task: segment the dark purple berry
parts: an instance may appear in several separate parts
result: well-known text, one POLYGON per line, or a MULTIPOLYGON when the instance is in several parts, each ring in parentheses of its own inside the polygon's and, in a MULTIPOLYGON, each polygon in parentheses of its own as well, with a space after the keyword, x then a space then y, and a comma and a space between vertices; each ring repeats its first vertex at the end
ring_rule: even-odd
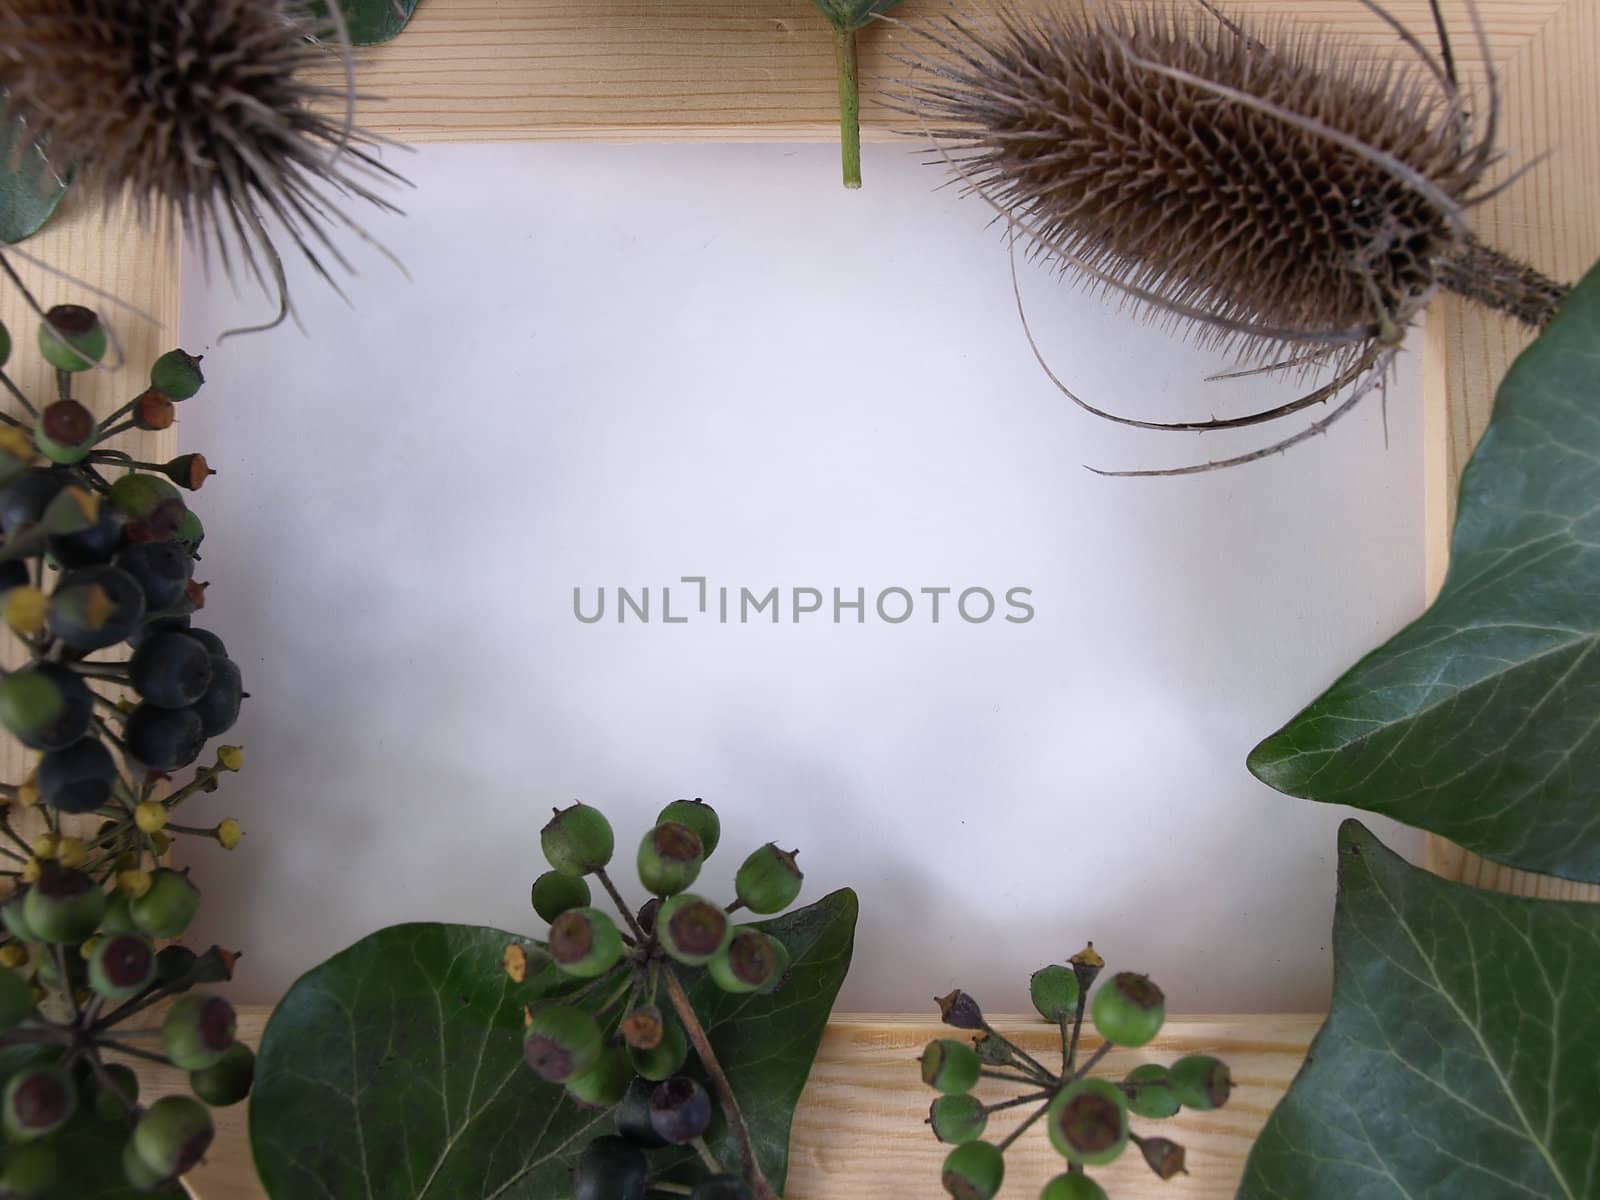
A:
POLYGON ((594 1139, 581 1153, 574 1165, 572 1176, 572 1200, 643 1200, 647 1188, 648 1165, 644 1152, 623 1138, 606 1136, 594 1139))
POLYGON ((64 573, 59 579, 51 596, 47 620, 49 632, 74 650, 85 653, 110 646, 124 640, 134 632, 145 614, 145 594, 133 576, 115 566, 101 565, 81 568, 64 573))
POLYGON ((81 738, 88 729, 93 706, 92 696, 81 676, 56 664, 42 663, 13 672, 0 680, 0 722, 27 747, 46 751, 64 748, 81 738))
POLYGON ((38 522, 49 504, 68 482, 66 475, 51 468, 33 467, 24 471, 0 490, 0 532, 10 536, 23 527, 38 522))
POLYGON ((75 533, 50 536, 47 543, 49 554, 59 566, 67 570, 110 562, 125 540, 125 518, 110 505, 102 503, 94 525, 75 533))
POLYGON ((651 1095, 650 1108, 652 1129, 666 1142, 682 1145, 703 1136, 709 1126, 711 1115, 711 1100, 703 1086, 688 1076, 678 1075, 658 1084, 651 1095))
POLYGON ((194 762, 203 748, 206 737, 203 719, 195 708, 172 709, 141 702, 129 716, 124 729, 125 744, 132 757, 148 768, 160 771, 176 770, 194 762))
POLYGON ((755 1200, 755 1194, 742 1180, 732 1175, 720 1174, 707 1178, 696 1185, 689 1195, 689 1200, 755 1200))
POLYGON ((189 636, 200 642, 210 654, 227 657, 227 649, 221 638, 212 632, 199 628, 189 628, 187 631, 189 636))
POLYGON ((205 696, 213 677, 213 657, 200 642, 181 632, 159 634, 143 640, 133 655, 129 667, 132 684, 144 702, 161 708, 180 709, 195 705, 205 696))
POLYGON ((655 1131, 650 1118, 650 1099, 655 1085, 644 1079, 635 1077, 615 1110, 615 1120, 618 1134, 645 1149, 655 1149, 668 1144, 655 1131))
POLYGON ((206 738, 217 736, 231 728, 238 718, 241 703, 244 696, 240 669, 234 661, 213 653, 210 657, 211 681, 204 694, 193 707, 200 716, 206 738))
POLYGON ((185 587, 193 572, 194 558, 177 543, 166 541, 137 542, 116 555, 115 565, 135 578, 145 593, 148 611, 157 612, 176 607, 183 598, 185 587))
POLYGON ((79 814, 95 810, 109 801, 112 787, 119 776, 114 758, 100 740, 85 736, 67 747, 45 753, 39 763, 37 779, 41 802, 61 812, 79 814))

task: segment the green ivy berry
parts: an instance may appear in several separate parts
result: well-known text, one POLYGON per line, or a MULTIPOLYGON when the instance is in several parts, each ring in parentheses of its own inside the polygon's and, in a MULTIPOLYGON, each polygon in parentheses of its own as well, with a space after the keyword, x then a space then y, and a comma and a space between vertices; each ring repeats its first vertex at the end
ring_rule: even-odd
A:
POLYGON ((150 376, 151 387, 174 401, 182 401, 194 396, 205 382, 199 365, 203 356, 192 356, 179 349, 174 349, 159 356, 152 365, 150 376))
POLYGON ((704 1135, 709 1126, 712 1113, 711 1099, 702 1085, 688 1076, 676 1075, 658 1084, 651 1094, 650 1105, 651 1125, 656 1134, 669 1144, 684 1145, 704 1135))
POLYGON ((572 1200, 642 1200, 646 1193, 648 1177, 648 1163, 642 1150, 620 1137, 606 1136, 592 1140, 579 1155, 572 1172, 572 1200))
POLYGON ((103 1121, 121 1121, 134 1111, 139 1095, 139 1084, 137 1074, 124 1063, 106 1063, 103 1068, 103 1078, 99 1072, 93 1075, 95 1086, 92 1103, 95 1114, 103 1121))
POLYGON ((139 929, 152 937, 169 938, 181 935, 197 913, 200 902, 200 893, 185 874, 161 867, 152 874, 151 886, 143 895, 129 900, 129 914, 139 929))
POLYGON ((948 1144, 959 1145, 979 1139, 986 1128, 987 1116, 980 1101, 973 1095, 964 1093, 953 1095, 941 1095, 931 1103, 928 1121, 937 1139, 948 1144))
POLYGON ((781 983, 789 965, 789 954, 780 941, 763 931, 749 926, 737 927, 724 948, 707 963, 707 973, 720 989, 733 994, 761 993, 766 994, 776 990, 781 983))
POLYGON ((583 878, 552 870, 542 874, 534 881, 531 891, 532 906, 540 918, 548 923, 553 923, 564 912, 589 905, 592 897, 588 884, 583 878))
POLYGON ((1051 1101, 1046 1117, 1048 1135, 1055 1149, 1072 1163, 1088 1166, 1099 1166, 1112 1162, 1121 1154, 1128 1141, 1127 1103, 1118 1087, 1104 1080, 1088 1078, 1069 1085, 1051 1101))
POLYGON ((640 881, 647 891, 662 897, 674 895, 691 886, 699 874, 704 857, 702 844, 697 833, 685 824, 664 821, 646 833, 640 844, 637 856, 637 868, 640 881))
POLYGON ((600 1029, 590 1014, 574 1006, 554 1005, 536 1011, 526 1032, 524 1043, 524 1059, 528 1066, 547 1081, 562 1084, 585 1071, 598 1060, 604 1045, 600 1029))
POLYGON ((236 1013, 230 1002, 219 996, 192 993, 179 997, 166 1012, 161 1028, 162 1049, 175 1066, 186 1071, 197 1071, 215 1065, 236 1041, 237 1023, 236 1013))
POLYGON ((1004 1164, 1002 1152, 992 1144, 980 1141, 972 1141, 958 1146, 947 1155, 942 1168, 941 1181, 945 1191, 957 1200, 991 1200, 1000 1190, 1004 1177, 1004 1164))
POLYGON ((9 1031, 33 1014, 35 1007, 30 986, 21 974, 11 969, 0 968, 0 1033, 9 1031))
POLYGON ((44 456, 57 464, 74 464, 86 457, 95 444, 97 427, 94 417, 85 406, 75 400, 65 399, 50 403, 41 410, 34 426, 34 443, 44 456))
POLYGON ((106 910, 101 923, 101 931, 107 933, 138 933, 140 928, 132 919, 129 897, 120 891, 108 897, 106 910))
POLYGON ((1130 972, 1123 972, 1115 975, 1098 989, 1091 1006, 1095 1028, 1105 1040, 1119 1046, 1135 1048, 1145 1045, 1159 1033, 1165 1018, 1164 994, 1148 977, 1130 972))
POLYGON ((28 1200, 46 1197, 56 1183, 59 1171, 59 1152, 52 1143, 36 1141, 13 1148, 6 1155, 0 1171, 0 1197, 28 1200))
POLYGON ((740 1179, 732 1175, 718 1174, 707 1178, 698 1183, 689 1194, 689 1200, 755 1200, 754 1192, 740 1179))
POLYGON ((681 1070, 688 1056, 689 1047, 686 1033, 679 1022, 672 1016, 664 1016, 662 1023, 660 1039, 654 1047, 645 1049, 629 1045, 628 1051, 629 1059, 636 1073, 644 1079, 657 1082, 667 1079, 681 1070))
POLYGON ((66 1072, 52 1064, 23 1069, 13 1075, 0 1095, 0 1121, 8 1137, 15 1142, 27 1142, 46 1136, 64 1126, 76 1110, 77 1092, 73 1081, 66 1072))
POLYGON ((1044 1019, 1057 1023, 1074 1016, 1080 996, 1080 988, 1076 973, 1071 968, 1061 965, 1049 965, 1035 972, 1030 979, 1030 996, 1036 1009, 1044 1019))
POLYGON ((190 1072, 190 1085, 195 1095, 212 1107, 226 1107, 240 1102, 248 1096, 253 1084, 255 1065, 255 1055, 248 1045, 235 1041, 212 1066, 190 1072))
POLYGON ((1227 1064, 1211 1056, 1193 1055, 1179 1059, 1171 1068, 1171 1078, 1178 1099, 1183 1106, 1199 1111, 1207 1111, 1222 1107, 1228 1101, 1232 1088, 1231 1072, 1227 1064))
POLYGON ((691 893, 681 893, 664 901, 656 917, 655 932, 663 949, 669 956, 688 966, 703 966, 725 947, 732 934, 731 923, 723 909, 691 893))
POLYGON ((25 899, 32 887, 24 885, 0 906, 0 921, 15 939, 24 942, 29 942, 42 940, 36 932, 27 923, 25 911, 25 899))
POLYGON ((88 980, 91 988, 99 995, 110 1000, 128 999, 142 991, 153 980, 155 973, 155 951, 148 940, 136 934, 113 934, 99 938, 89 959, 88 980))
POLYGON ((619 932, 610 918, 600 909, 590 907, 572 909, 560 915, 551 925, 548 942, 549 953, 558 970, 577 978, 595 978, 608 972, 622 956, 623 946, 619 932))
POLYGON ((41 354, 50 365, 60 370, 71 372, 87 370, 97 365, 104 356, 108 347, 108 333, 94 310, 76 305, 57 305, 47 312, 38 330, 38 346, 41 354))
POLYGON ((617 1045, 607 1045, 594 1064, 579 1074, 567 1080, 565 1085, 568 1095, 581 1106, 593 1109, 611 1109, 621 1101, 635 1075, 625 1047, 617 1045))
POLYGON ((569 808, 557 811, 552 819, 541 831, 541 846, 546 858, 554 869, 568 875, 582 876, 604 868, 610 862, 614 849, 614 834, 608 821, 596 808, 576 803, 569 808))
POLYGON ((153 1191, 168 1180, 149 1167, 139 1155, 131 1138, 124 1146, 122 1157, 122 1164, 124 1176, 130 1186, 139 1191, 153 1191))
POLYGON ((720 820, 714 809, 698 797, 692 800, 682 799, 671 802, 662 809, 657 817, 657 824, 673 822, 687 826, 695 832, 701 841, 703 859, 709 859, 720 841, 720 820))
POLYGON ((1124 1089, 1130 1111, 1139 1116, 1149 1119, 1166 1119, 1176 1114, 1180 1108, 1180 1101, 1168 1069, 1160 1064, 1143 1064, 1129 1073, 1124 1082, 1135 1086, 1124 1089))
POLYGON ((54 943, 74 943, 83 941, 94 933, 104 913, 106 898, 99 885, 86 873, 47 862, 24 899, 23 913, 26 924, 42 940, 54 943))
POLYGON ((92 694, 77 674, 55 664, 44 663, 14 671, 0 680, 0 722, 27 747, 46 751, 63 749, 87 733, 93 703, 92 694))
POLYGON ((947 1095, 963 1094, 970 1091, 979 1079, 981 1064, 978 1054, 968 1042, 952 1039, 938 1039, 929 1043, 920 1059, 923 1082, 947 1095))
POLYGON ((158 1099, 147 1109, 135 1128, 131 1141, 134 1153, 140 1162, 161 1180, 173 1179, 197 1165, 209 1147, 214 1135, 214 1128, 208 1108, 191 1097, 174 1095, 158 1099))
POLYGON ((1108 1200, 1106 1192, 1095 1182, 1086 1175, 1066 1173, 1058 1176, 1049 1181, 1041 1193, 1040 1200, 1108 1200))
POLYGON ((781 911, 794 901, 800 892, 803 876, 795 861, 798 851, 784 852, 771 842, 751 854, 737 871, 735 881, 736 894, 740 902, 753 913, 772 914, 781 911))

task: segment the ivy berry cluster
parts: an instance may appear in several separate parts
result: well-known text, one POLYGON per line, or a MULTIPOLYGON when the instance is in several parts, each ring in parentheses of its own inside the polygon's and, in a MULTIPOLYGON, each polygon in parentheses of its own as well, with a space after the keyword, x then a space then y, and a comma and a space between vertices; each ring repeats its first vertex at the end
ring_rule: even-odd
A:
POLYGON ((1147 1064, 1135 1068, 1119 1083, 1089 1074, 1115 1047, 1141 1048, 1157 1036, 1165 1020, 1165 994, 1148 977, 1130 972, 1114 974, 1088 999, 1105 963, 1090 944, 1066 964, 1047 965, 1030 978, 1030 996, 1038 1014, 1061 1029, 1062 1070, 1053 1071, 988 1024, 975 1000, 958 989, 938 1001, 945 1024, 978 1033, 974 1040, 940 1039, 929 1043, 920 1059, 922 1079, 939 1092, 927 1120, 938 1140, 954 1145, 942 1165, 943 1189, 957 1200, 992 1200, 1004 1181, 1004 1152, 1041 1118, 1053 1148, 1067 1161, 1066 1171, 1046 1183, 1040 1200, 1107 1200, 1106 1192, 1085 1170, 1115 1162, 1131 1142, 1163 1181, 1186 1172, 1184 1147, 1167 1138, 1140 1135, 1129 1127, 1130 1115, 1155 1120, 1171 1117, 1184 1107, 1205 1112, 1225 1105, 1232 1088, 1227 1064, 1207 1055, 1184 1056, 1171 1065, 1147 1064), (991 1114, 1032 1104, 1034 1111, 998 1143, 982 1140, 991 1114), (983 1078, 1022 1086, 1022 1095, 985 1105, 972 1091, 983 1078), (1078 1046, 1086 1013, 1103 1043, 1079 1065, 1078 1046))
POLYGON ((13 348, 9 331, 0 324, 0 383, 22 412, 0 412, 0 616, 19 645, 21 664, 0 671, 0 725, 38 758, 22 780, 0 785, 0 877, 7 885, 0 920, 0 1197, 67 1195, 85 1138, 109 1139, 123 1151, 107 1168, 137 1189, 165 1188, 200 1161, 213 1136, 210 1107, 242 1101, 253 1082, 254 1056, 235 1039, 235 1011, 225 999, 190 990, 231 977, 235 954, 215 947, 203 954, 157 942, 182 936, 198 910, 201 894, 186 874, 163 865, 175 835, 204 837, 232 850, 243 836, 236 820, 198 829, 171 821, 174 809, 243 764, 239 747, 225 746, 181 785, 172 776, 197 762, 207 741, 233 726, 244 697, 240 672, 218 637, 192 624, 206 594, 193 575, 204 530, 179 490, 196 490, 211 472, 201 454, 185 454, 162 464, 140 462, 105 443, 127 429, 162 430, 204 383, 198 359, 176 348, 155 360, 147 389, 101 421, 72 395, 75 376, 102 363, 111 339, 93 310, 65 304, 41 313, 37 350, 54 373, 57 398, 38 406, 4 370, 13 348), (188 1072, 191 1092, 141 1104, 135 1072, 119 1059, 151 1061, 188 1072), (130 1027, 129 1019, 175 996, 157 1031, 130 1027), (138 1039, 159 1036, 159 1050, 138 1039))
POLYGON ((549 927, 546 944, 507 946, 504 967, 518 983, 534 969, 553 969, 567 990, 528 1009, 523 1060, 542 1079, 562 1085, 573 1100, 590 1108, 615 1109, 616 1134, 595 1139, 577 1159, 572 1180, 573 1200, 642 1200, 647 1194, 687 1195, 696 1200, 776 1200, 761 1171, 743 1117, 685 986, 702 974, 725 993, 768 994, 783 986, 790 954, 779 940, 757 926, 736 923, 736 914, 774 915, 795 901, 804 880, 794 853, 769 842, 749 855, 735 873, 735 900, 723 905, 690 891, 720 840, 721 823, 713 807, 696 798, 666 804, 638 846, 635 869, 649 900, 635 911, 607 873, 616 846, 612 826, 598 809, 580 803, 558 811, 541 832, 541 849, 552 868, 532 883, 532 906, 549 927), (692 1186, 653 1175, 647 1152, 666 1147, 692 1147, 710 1174, 692 1186), (727 1170, 705 1143, 716 1100, 742 1155, 737 1173, 727 1170), (595 878, 615 906, 618 918, 593 905, 588 879, 595 878), (692 1052, 710 1089, 686 1069, 692 1052))

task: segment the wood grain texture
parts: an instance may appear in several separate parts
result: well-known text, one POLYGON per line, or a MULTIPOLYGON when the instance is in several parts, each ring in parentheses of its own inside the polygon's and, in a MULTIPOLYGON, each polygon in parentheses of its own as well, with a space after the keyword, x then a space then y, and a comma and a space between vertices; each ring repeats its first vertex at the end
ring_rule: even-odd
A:
MULTIPOLYGON (((920 1083, 915 1062, 927 1040, 953 1032, 928 1018, 841 1015, 830 1025, 796 1117, 787 1200, 833 1200, 935 1195, 943 1150, 923 1124, 932 1093, 920 1083)), ((1137 1125, 1177 1140, 1187 1148, 1190 1175, 1162 1184, 1132 1151, 1112 1167, 1095 1174, 1118 1200, 1223 1200, 1234 1195, 1250 1145, 1299 1066, 1322 1017, 1265 1015, 1249 1017, 1173 1017, 1157 1042, 1141 1050, 1115 1053, 1106 1060, 1107 1075, 1118 1076, 1142 1061, 1169 1061, 1186 1053, 1213 1052, 1230 1063, 1237 1088, 1224 1110, 1137 1125)), ((249 1165, 246 1104, 218 1111, 218 1138, 204 1166, 189 1178, 199 1200, 262 1200, 265 1194, 249 1165)), ((1045 1181, 1064 1167, 1041 1130, 1025 1135, 1007 1156, 1007 1195, 1036 1195, 1045 1181)), ((1033 1019, 996 1019, 996 1026, 1047 1061, 1052 1050, 1060 1052, 1052 1027, 1033 1019)), ((139 1063, 143 1095, 151 1097, 184 1088, 183 1076, 139 1063)), ((241 1011, 241 1038, 257 1045, 268 1011, 256 1008, 241 1011)), ((992 1129, 1007 1132, 1020 1118, 999 1114, 992 1129)), ((984 1097, 998 1100, 1016 1092, 984 1089, 984 1097)))

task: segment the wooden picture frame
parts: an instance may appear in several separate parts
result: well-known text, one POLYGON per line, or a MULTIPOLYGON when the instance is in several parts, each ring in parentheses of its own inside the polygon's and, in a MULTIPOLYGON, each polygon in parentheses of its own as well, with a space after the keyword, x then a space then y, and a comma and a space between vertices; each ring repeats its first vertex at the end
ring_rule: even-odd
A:
MULTIPOLYGON (((361 123, 401 142, 528 140, 829 140, 838 136, 831 34, 806 0, 423 0, 410 27, 393 42, 358 54, 359 90, 385 99, 362 107, 361 123)), ((1510 169, 1548 150, 1551 158, 1473 216, 1480 235, 1559 279, 1575 279, 1600 252, 1600 21, 1600 0, 1478 0, 1504 109, 1502 143, 1510 169)), ((922 1014, 835 1017, 795 1123, 788 1200, 859 1200, 934 1189, 939 1150, 921 1123, 929 1100, 912 1064, 937 1022, 922 1014)), ((1174 1135, 1188 1146, 1190 1175, 1165 1184, 1131 1157, 1108 1171, 1103 1182, 1121 1200, 1232 1197, 1251 1141, 1298 1068, 1321 1016, 1175 1017, 1153 1049, 1161 1053, 1214 1052, 1229 1060, 1240 1086, 1226 1111, 1176 1120, 1174 1135)), ((1427 576, 1431 593, 1443 577, 1458 476, 1489 417, 1495 385, 1529 336, 1511 323, 1445 296, 1428 313, 1425 342, 1427 576)), ((129 358, 147 362, 168 345, 178 320, 178 247, 115 217, 87 210, 70 194, 55 222, 24 246, 29 253, 147 313, 160 325, 123 314, 114 318, 129 358)), ((1234 10, 1324 24, 1381 53, 1402 53, 1390 29, 1356 0, 1230 0, 1234 10)), ((244 1106, 220 1112, 219 1135, 208 1162, 188 1180, 204 1200, 261 1198, 249 1154, 244 1106)), ((1427 864, 1444 876, 1487 887, 1548 897, 1600 899, 1599 889, 1502 869, 1430 837, 1427 864)), ((874 84, 897 69, 888 55, 895 32, 886 25, 863 36, 863 124, 870 141, 895 136, 874 84)), ((1021 1141, 1008 1183, 1018 1196, 1034 1191, 1059 1163, 1042 1138, 1021 1141)), ((83 290, 28 266, 23 275, 45 304, 83 299, 83 290)), ((119 404, 106 373, 89 378, 84 401, 103 413, 119 404)), ((134 441, 136 457, 159 460, 173 453, 173 430, 134 441)), ((1396 15, 1417 29, 1429 27, 1427 0, 1388 0, 1396 15)), ((18 330, 33 327, 12 289, 0 293, 0 316, 18 330)), ((1456 46, 1464 70, 1481 84, 1486 63, 1469 35, 1456 46)), ((895 15, 907 21, 950 7, 942 0, 907 0, 895 15)), ((1050 1029, 1020 1019, 1005 1026, 1046 1050, 1050 1029)), ((10 740, 0 753, 9 778, 26 771, 24 750, 10 740)), ((18 363, 24 388, 47 386, 41 364, 18 363)), ((254 1041, 268 1016, 265 1008, 245 1011, 243 1034, 254 1041)), ((1471 28, 1460 0, 1445 4, 1458 29, 1471 28)), ((965 9, 980 11, 997 0, 965 0, 965 9)), ((152 1075, 151 1095, 174 1085, 152 1075)), ((1026 9, 1053 0, 1013 0, 1026 9)), ((831 173, 817 187, 839 186, 831 173)))

